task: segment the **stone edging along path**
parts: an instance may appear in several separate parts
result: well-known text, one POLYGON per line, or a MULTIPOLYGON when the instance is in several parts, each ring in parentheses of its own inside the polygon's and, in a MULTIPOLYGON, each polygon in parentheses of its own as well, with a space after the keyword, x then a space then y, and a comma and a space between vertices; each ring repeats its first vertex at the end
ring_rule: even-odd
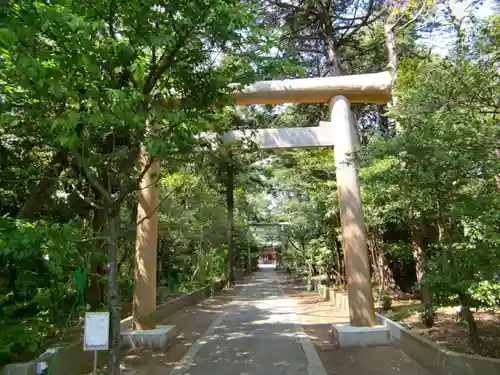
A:
MULTIPOLYGON (((79 340, 61 347, 51 348, 39 357, 28 362, 9 364, 2 369, 1 375, 37 375, 37 368, 42 364, 45 366, 52 365, 51 375, 74 375, 88 373, 92 371, 93 367, 93 352, 87 351, 83 351, 83 340, 79 340)), ((159 323, 170 315, 185 307, 196 304, 212 294, 214 292, 223 289, 223 282, 219 281, 164 303, 157 306, 157 313, 156 318, 159 323)), ((121 329, 122 331, 132 328, 132 316, 121 320, 121 329)), ((107 361, 107 352, 103 351, 99 352, 98 363, 104 365, 107 361)))
POLYGON ((417 362, 434 374, 439 375, 500 375, 500 360, 481 356, 459 353, 442 348, 437 344, 419 335, 414 334, 404 327, 380 314, 376 313, 379 322, 389 328, 391 338, 394 344, 399 347, 417 362))
MULTIPOLYGON (((398 323, 391 320, 380 314, 376 313, 378 323, 382 324, 389 328, 392 343, 401 349, 409 356, 425 368, 435 375, 500 375, 500 360, 481 356, 459 353, 442 348, 437 344, 425 338, 415 334, 398 323)), ((348 310, 348 302, 347 293, 337 291, 324 285, 314 283, 312 288, 326 300, 330 300, 334 306, 343 309, 348 310)))

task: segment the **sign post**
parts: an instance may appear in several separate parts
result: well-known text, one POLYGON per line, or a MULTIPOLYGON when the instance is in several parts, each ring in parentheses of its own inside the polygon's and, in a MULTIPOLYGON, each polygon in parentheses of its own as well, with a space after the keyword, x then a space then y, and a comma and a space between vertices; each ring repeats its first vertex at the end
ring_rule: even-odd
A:
POLYGON ((84 351, 94 351, 94 364, 93 375, 97 375, 97 352, 100 350, 108 350, 109 346, 109 321, 110 317, 109 312, 86 312, 85 317, 83 348, 84 351))

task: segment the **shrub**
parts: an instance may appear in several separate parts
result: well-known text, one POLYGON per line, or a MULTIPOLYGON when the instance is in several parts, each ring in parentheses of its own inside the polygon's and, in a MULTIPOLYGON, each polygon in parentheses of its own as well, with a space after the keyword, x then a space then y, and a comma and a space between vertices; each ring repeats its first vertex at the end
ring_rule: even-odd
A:
POLYGON ((433 326, 437 317, 436 311, 435 308, 430 306, 431 307, 426 307, 420 314, 421 320, 424 325, 428 328, 434 327, 433 326))
POLYGON ((390 310, 392 307, 392 296, 388 294, 383 294, 382 297, 381 302, 382 300, 382 309, 385 311, 390 310))

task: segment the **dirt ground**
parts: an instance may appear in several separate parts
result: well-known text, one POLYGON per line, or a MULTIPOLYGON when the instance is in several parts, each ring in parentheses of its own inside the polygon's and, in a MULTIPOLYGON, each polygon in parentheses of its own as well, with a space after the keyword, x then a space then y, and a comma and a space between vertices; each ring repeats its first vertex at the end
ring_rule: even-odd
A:
POLYGON ((344 323, 349 321, 348 315, 334 308, 329 301, 324 301, 322 297, 316 293, 304 291, 304 288, 297 285, 286 285, 285 290, 286 294, 294 300, 297 319, 315 347, 328 375, 367 374, 374 375, 431 375, 428 371, 424 369, 400 350, 390 346, 344 349, 340 350, 332 344, 330 323, 344 323))
MULTIPOLYGON (((362 348, 358 348, 350 350, 340 350, 332 345, 331 339, 330 326, 332 322, 345 322, 349 320, 347 315, 341 312, 314 292, 306 292, 302 286, 287 284, 283 284, 284 290, 287 296, 291 297, 295 303, 295 310, 297 319, 315 347, 328 375, 368 374, 373 375, 430 375, 401 351, 391 346, 362 348)), ((196 306, 192 306, 182 309, 165 320, 160 324, 173 324, 177 326, 178 332, 178 338, 172 346, 161 351, 153 351, 142 349, 130 349, 122 352, 122 375, 164 375, 169 373, 181 360, 189 349, 208 328, 241 289, 241 284, 237 284, 234 288, 221 292, 212 298, 206 300, 196 306)))
POLYGON ((474 352, 469 340, 467 327, 458 317, 457 311, 455 307, 446 307, 437 309, 437 317, 435 325, 431 328, 427 328, 421 323, 419 313, 421 309, 421 304, 417 301, 394 301, 391 311, 383 313, 390 318, 406 325, 412 333, 421 335, 428 339, 437 343, 448 349, 461 353, 478 354, 494 358, 500 358, 500 312, 495 312, 482 309, 472 309, 473 313, 478 326, 482 343, 481 347, 477 353, 474 352))
MULTIPOLYGON (((179 362, 184 356, 189 349, 208 328, 241 288, 241 283, 236 283, 235 287, 230 289, 219 292, 213 297, 206 300, 195 306, 190 306, 182 309, 158 324, 171 324, 176 325, 178 332, 177 340, 169 347, 161 351, 154 351, 142 349, 132 349, 124 350, 122 354, 121 365, 121 371, 122 375, 164 375, 169 373, 179 362)), ((104 369, 100 373, 105 374, 104 369)))

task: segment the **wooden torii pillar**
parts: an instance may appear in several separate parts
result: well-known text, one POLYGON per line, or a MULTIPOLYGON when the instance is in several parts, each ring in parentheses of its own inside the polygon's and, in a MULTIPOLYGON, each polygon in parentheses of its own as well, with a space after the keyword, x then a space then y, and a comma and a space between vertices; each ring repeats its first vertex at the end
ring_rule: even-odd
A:
MULTIPOLYGON (((334 147, 344 253, 346 269, 350 317, 350 325, 357 327, 367 327, 376 325, 368 256, 358 174, 355 165, 346 162, 349 154, 359 145, 357 131, 350 108, 350 103, 369 103, 386 104, 390 97, 392 77, 389 72, 371 74, 318 78, 295 79, 278 81, 262 81, 249 86, 235 94, 235 104, 239 105, 328 102, 330 106, 330 122, 322 122, 318 127, 296 128, 262 129, 251 131, 230 131, 223 136, 227 140, 245 139, 249 137, 262 149, 287 149, 317 147, 334 147)), ((135 271, 134 290, 134 324, 137 329, 153 329, 155 324, 156 296, 156 249, 157 235, 155 214, 148 216, 152 207, 157 207, 158 197, 157 187, 151 180, 148 176, 141 185, 138 214, 142 220, 137 230, 135 259, 140 268, 135 271)))

